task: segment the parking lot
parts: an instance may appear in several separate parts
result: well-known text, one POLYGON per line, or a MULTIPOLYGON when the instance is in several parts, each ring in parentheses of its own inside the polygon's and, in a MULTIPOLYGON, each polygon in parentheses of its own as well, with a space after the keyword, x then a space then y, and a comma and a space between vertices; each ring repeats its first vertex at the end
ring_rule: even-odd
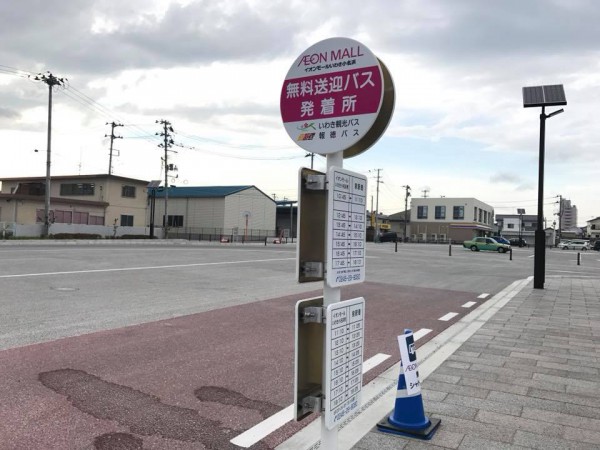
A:
MULTIPOLYGON (((143 448, 228 448, 230 439, 291 404, 293 371, 293 311, 296 300, 320 294, 322 283, 297 284, 295 280, 295 245, 264 245, 194 244, 183 242, 167 245, 125 244, 63 245, 0 245, 0 303, 2 307, 0 342, 0 396, 6 400, 0 408, 0 442, 11 442, 10 448, 80 448, 108 441, 118 432, 133 442, 143 442, 143 448), (131 411, 131 403, 145 406, 131 411)), ((455 246, 404 244, 385 243, 367 245, 367 283, 342 289, 342 298, 366 297, 365 360, 383 354, 390 358, 365 376, 366 380, 398 361, 394 336, 406 328, 429 330, 424 343, 513 282, 533 274, 533 248, 514 249, 513 256, 491 252, 474 252, 455 246)), ((577 251, 548 250, 546 276, 597 277, 600 269, 600 253, 583 253, 577 265, 577 251)), ((297 429, 292 423, 257 443, 254 448, 273 448, 297 429)))

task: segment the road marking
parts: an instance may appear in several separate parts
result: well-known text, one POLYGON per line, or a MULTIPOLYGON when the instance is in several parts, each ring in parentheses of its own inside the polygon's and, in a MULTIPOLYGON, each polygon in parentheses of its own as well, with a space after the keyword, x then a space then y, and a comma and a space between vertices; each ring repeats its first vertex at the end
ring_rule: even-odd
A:
POLYGON ((536 255, 535 254, 533 255, 529 255, 528 258, 532 258, 536 255))
POLYGON ((372 369, 383 362, 391 357, 391 355, 384 354, 380 353, 378 353, 372 357, 367 360, 363 362, 363 365, 362 370, 363 374, 372 369))
POLYGON ((414 333, 413 334, 413 339, 416 341, 420 339, 431 332, 433 331, 430 329, 421 329, 414 333))
MULTIPOLYGON (((250 447, 270 434, 280 428, 288 422, 294 419, 294 404, 292 404, 249 429, 229 441, 233 444, 245 448, 250 447)), ((390 355, 379 353, 364 361, 362 369, 363 374, 390 358, 390 355)), ((428 332, 432 330, 424 330, 428 332)))
POLYGON ((200 263, 168 265, 159 266, 137 267, 122 268, 102 269, 95 269, 75 271, 54 272, 21 274, 9 275, 0 275, 0 278, 14 278, 25 277, 46 276, 59 275, 76 274, 99 273, 126 271, 148 270, 152 270, 174 268, 194 267, 237 264, 264 262, 270 262, 294 260, 297 258, 277 258, 275 259, 249 260, 231 261, 220 262, 200 263))
MULTIPOLYGON (((491 317, 524 288, 534 277, 516 281, 477 308, 471 311, 464 317, 436 336, 418 349, 420 381, 424 381, 446 359, 451 355, 491 317)), ((340 449, 353 448, 373 427, 383 417, 389 414, 393 407, 396 397, 398 381, 398 367, 394 366, 363 387, 362 401, 363 405, 359 411, 350 417, 339 426, 338 445, 340 449)), ((321 425, 320 420, 315 420, 275 448, 279 450, 293 450, 318 447, 321 425)))
POLYGON ((457 316, 458 314, 459 313, 451 312, 449 313, 438 319, 438 320, 443 321, 448 321, 457 316))
POLYGON ((476 298, 484 299, 486 298, 491 294, 487 293, 483 293, 481 294, 476 298))
POLYGON ((470 308, 474 305, 478 303, 477 302, 471 301, 468 302, 462 305, 463 308, 470 308))

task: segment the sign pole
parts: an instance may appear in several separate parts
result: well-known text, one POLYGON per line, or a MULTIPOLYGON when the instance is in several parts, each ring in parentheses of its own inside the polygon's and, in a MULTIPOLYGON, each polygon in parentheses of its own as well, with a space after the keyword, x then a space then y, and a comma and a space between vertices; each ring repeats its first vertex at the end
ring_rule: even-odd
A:
MULTIPOLYGON (((327 429, 325 414, 321 415, 321 447, 326 450, 337 450, 338 446, 338 427, 331 430, 327 429)), ((341 301, 341 287, 329 287, 326 280, 323 283, 323 307, 326 309, 328 305, 341 301)), ((328 173, 331 167, 336 167, 343 168, 343 150, 326 155, 326 172, 328 173)), ((326 369, 326 363, 325 361, 326 355, 324 355, 323 368, 323 380, 327 378, 326 369)), ((325 231, 325 242, 332 238, 328 235, 329 231, 326 226, 325 231)), ((326 343, 324 339, 323 348, 325 348, 326 343)), ((328 261, 328 254, 324 260, 328 261)), ((327 340, 327 335, 323 337, 327 340)), ((330 270, 330 267, 325 270, 330 270)))

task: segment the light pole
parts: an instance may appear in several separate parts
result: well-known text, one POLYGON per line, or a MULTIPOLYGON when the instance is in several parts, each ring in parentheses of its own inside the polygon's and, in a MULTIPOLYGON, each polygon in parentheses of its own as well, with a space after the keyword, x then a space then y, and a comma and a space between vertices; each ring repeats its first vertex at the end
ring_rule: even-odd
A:
POLYGON ((565 111, 562 108, 549 114, 545 114, 545 106, 552 106, 567 105, 563 85, 551 85, 546 86, 524 87, 522 89, 524 107, 542 107, 540 118, 539 161, 538 196, 537 226, 535 233, 534 276, 534 288, 539 289, 543 289, 545 280, 545 233, 543 229, 543 198, 544 176, 545 131, 545 123, 546 119, 565 111))

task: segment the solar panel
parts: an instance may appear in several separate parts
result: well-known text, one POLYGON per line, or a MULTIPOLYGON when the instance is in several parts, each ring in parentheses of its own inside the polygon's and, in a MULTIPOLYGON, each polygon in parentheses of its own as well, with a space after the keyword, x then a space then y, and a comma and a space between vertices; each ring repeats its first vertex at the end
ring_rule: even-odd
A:
POLYGON ((147 188, 154 188, 159 187, 162 181, 163 180, 151 180, 151 181, 147 186, 147 188))
POLYGON ((523 95, 523 101, 524 107, 555 106, 562 105, 566 105, 567 103, 564 90, 563 85, 549 85, 545 86, 522 87, 523 95))

